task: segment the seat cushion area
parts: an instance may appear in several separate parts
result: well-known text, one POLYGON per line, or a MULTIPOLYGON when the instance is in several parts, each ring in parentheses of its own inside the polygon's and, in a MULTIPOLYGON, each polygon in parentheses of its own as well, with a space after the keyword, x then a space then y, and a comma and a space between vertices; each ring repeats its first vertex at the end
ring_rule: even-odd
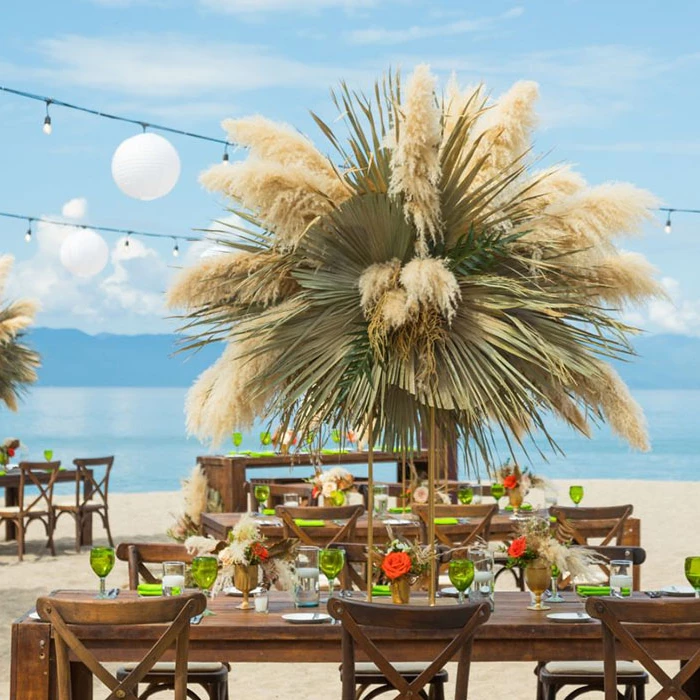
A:
MULTIPOLYGON (((604 665, 602 661, 558 661, 556 662, 548 662, 543 668, 544 671, 552 675, 593 675, 604 676, 604 665)), ((617 672, 618 676, 631 675, 644 675, 645 671, 639 664, 627 661, 617 661, 617 672)))
MULTIPOLYGON (((226 667, 222 663, 214 662, 189 662, 187 665, 188 674, 202 673, 202 674, 219 672, 226 667)), ((153 667, 149 673, 154 673, 173 674, 175 671, 175 662, 157 662, 153 667)), ((139 664, 132 663, 125 664, 119 668, 119 672, 124 672, 129 673, 139 664)))
MULTIPOLYGON (((358 682, 366 682, 367 678, 377 676, 377 682, 380 682, 384 675, 374 663, 368 662, 359 662, 355 664, 355 674, 358 682)), ((422 673, 430 664, 418 662, 399 662, 392 665, 398 673, 407 678, 416 677, 422 673)), ((442 669, 434 676, 434 680, 445 682, 448 680, 448 674, 446 670, 442 669)), ((340 670, 342 677, 342 664, 340 670)))

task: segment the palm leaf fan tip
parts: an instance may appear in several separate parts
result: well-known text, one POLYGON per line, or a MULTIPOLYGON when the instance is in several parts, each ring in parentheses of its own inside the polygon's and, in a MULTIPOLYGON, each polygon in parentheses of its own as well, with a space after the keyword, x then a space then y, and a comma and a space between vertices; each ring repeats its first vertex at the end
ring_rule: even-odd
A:
POLYGON ((590 419, 607 420, 619 435, 637 449, 649 448, 642 412, 608 362, 632 354, 629 338, 636 330, 620 321, 619 308, 663 293, 644 257, 617 250, 615 239, 637 233, 656 199, 625 182, 591 186, 568 165, 536 170, 531 144, 538 90, 534 83, 519 82, 497 100, 489 100, 483 86, 461 90, 453 77, 443 95, 428 67, 419 65, 404 85, 390 73, 366 96, 343 85, 331 95, 344 133, 313 114, 330 155, 291 128, 259 117, 225 121, 226 132, 250 151, 241 163, 215 166, 201 176, 206 187, 227 197, 244 224, 212 234, 224 252, 216 261, 206 260, 182 272, 168 295, 172 306, 181 309, 186 347, 225 340, 227 347, 220 360, 203 374, 188 395, 188 424, 192 433, 216 442, 264 415, 303 435, 322 422, 365 429, 371 415, 377 442, 389 448, 412 449, 432 408, 440 431, 465 439, 471 453, 490 459, 496 437, 505 437, 511 447, 542 435, 553 445, 544 421, 551 412, 581 433, 590 434, 590 419))

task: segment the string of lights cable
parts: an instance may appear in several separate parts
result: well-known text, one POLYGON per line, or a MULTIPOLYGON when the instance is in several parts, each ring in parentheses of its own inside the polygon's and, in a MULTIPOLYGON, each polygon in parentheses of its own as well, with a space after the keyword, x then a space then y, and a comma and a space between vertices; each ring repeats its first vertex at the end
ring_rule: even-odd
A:
POLYGON ((223 161, 229 161, 228 148, 235 145, 224 139, 209 136, 152 123, 146 120, 123 117, 87 107, 67 102, 54 98, 40 95, 0 85, 0 91, 31 100, 45 103, 46 111, 42 130, 49 136, 52 132, 53 127, 50 112, 51 106, 58 106, 112 120, 140 126, 145 133, 146 129, 175 134, 204 141, 220 144, 224 146, 223 161))
POLYGON ((667 213, 666 224, 665 222, 664 230, 666 234, 670 234, 672 230, 672 225, 671 218, 673 213, 679 213, 700 214, 700 209, 690 209, 667 207, 659 207, 657 211, 662 211, 667 213))
POLYGON ((52 225, 124 235, 126 236, 124 243, 128 248, 130 237, 143 237, 163 239, 171 239, 174 243, 173 256, 178 257, 180 250, 179 241, 196 242, 204 240, 203 238, 194 236, 177 235, 149 232, 132 229, 119 228, 76 223, 41 217, 37 217, 0 211, 0 217, 18 220, 23 220, 27 222, 28 227, 24 237, 27 242, 31 242, 33 233, 32 227, 35 222, 51 224, 52 225))

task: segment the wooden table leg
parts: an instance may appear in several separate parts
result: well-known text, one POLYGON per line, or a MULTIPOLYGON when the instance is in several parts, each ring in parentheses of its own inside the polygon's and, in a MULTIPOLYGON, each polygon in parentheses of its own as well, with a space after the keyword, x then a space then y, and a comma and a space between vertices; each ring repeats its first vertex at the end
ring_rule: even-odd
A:
POLYGON ((50 625, 45 623, 21 624, 17 623, 12 625, 11 659, 10 678, 10 700, 51 700, 50 666, 49 652, 50 646, 50 625))
MULTIPOLYGON (((14 486, 7 486, 5 489, 5 506, 9 507, 18 506, 18 487, 14 486)), ((6 521, 5 529, 6 533, 5 537, 6 541, 16 540, 17 535, 15 522, 6 521)))
MULTIPOLYGON (((641 522, 638 518, 634 520, 628 520, 625 524, 623 532, 619 543, 624 546, 641 546, 641 534, 640 530, 641 522)), ((633 568, 633 590, 641 590, 641 566, 635 565, 633 568)))
MULTIPOLYGON (((93 542, 93 512, 89 512, 84 516, 80 537, 80 546, 92 546, 93 542)), ((92 482, 85 480, 83 483, 84 500, 88 500, 92 494, 92 482)))

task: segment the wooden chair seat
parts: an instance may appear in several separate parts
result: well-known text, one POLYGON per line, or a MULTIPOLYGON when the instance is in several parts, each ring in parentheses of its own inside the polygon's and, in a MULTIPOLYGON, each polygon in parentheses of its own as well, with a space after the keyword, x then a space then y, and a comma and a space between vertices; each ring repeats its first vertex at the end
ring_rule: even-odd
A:
MULTIPOLYGON (((603 661, 561 661, 559 662, 548 662, 543 668, 548 674, 555 675, 578 675, 603 674, 603 661)), ((626 661, 617 661, 617 675, 642 675, 648 679, 648 676, 640 665, 634 662, 626 661)))
MULTIPOLYGON (((389 691, 394 687, 387 683, 386 677, 374 663, 368 662, 357 662, 355 666, 355 681, 357 688, 355 696, 357 700, 368 700, 389 691), (371 687, 371 692, 367 692, 371 687)), ((432 700, 443 700, 445 696, 444 686, 449 680, 448 672, 443 668, 434 675, 430 683, 430 694, 426 695, 425 691, 421 692, 420 697, 432 700)), ((409 683, 413 682, 429 667, 429 663, 407 662, 392 663, 393 668, 409 683)), ((339 668, 342 682, 342 664, 339 668)))
MULTIPOLYGON (((228 676, 229 668, 228 664, 203 662, 187 662, 187 695, 190 700, 202 700, 204 699, 188 686, 199 685, 207 693, 209 700, 228 700, 228 676)), ((144 700, 155 694, 173 690, 174 684, 175 662, 158 662, 153 667, 140 681, 147 686, 142 693, 138 695, 138 686, 133 689, 140 700, 144 700)), ((125 664, 118 669, 116 675, 118 681, 124 680, 135 668, 137 664, 125 664)))

